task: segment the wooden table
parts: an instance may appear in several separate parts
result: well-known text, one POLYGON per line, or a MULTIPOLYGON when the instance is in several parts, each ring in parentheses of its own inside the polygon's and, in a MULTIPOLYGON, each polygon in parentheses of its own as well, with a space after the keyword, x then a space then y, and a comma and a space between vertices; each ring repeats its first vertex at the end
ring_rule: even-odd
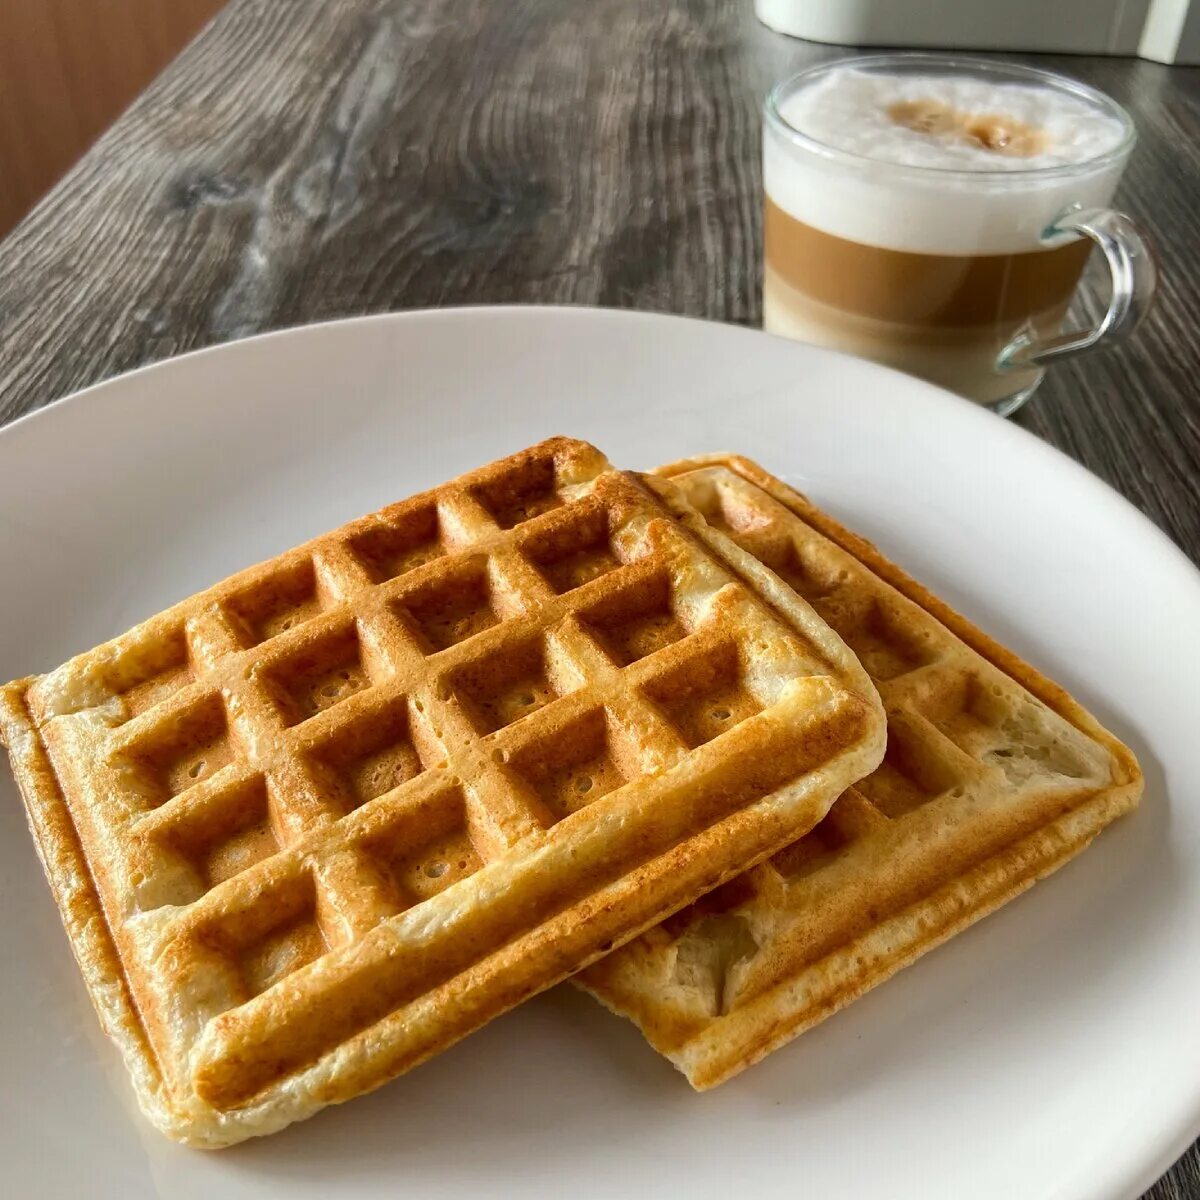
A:
MULTIPOLYGON (((760 320, 759 102, 768 84, 803 64, 845 52, 778 37, 756 23, 746 0, 235 0, 0 247, 0 423, 95 381, 168 355, 282 326, 375 311, 472 303, 572 303, 659 310, 752 325, 760 320)), ((1108 480, 1200 562, 1200 71, 1122 59, 1042 57, 1037 63, 1074 74, 1110 93, 1133 111, 1142 134, 1118 202, 1158 235, 1164 269, 1157 308, 1134 340, 1117 351, 1059 365, 1019 421, 1108 480)), ((1195 1148, 1148 1194, 1160 1200, 1200 1195, 1200 1152, 1195 1148)))

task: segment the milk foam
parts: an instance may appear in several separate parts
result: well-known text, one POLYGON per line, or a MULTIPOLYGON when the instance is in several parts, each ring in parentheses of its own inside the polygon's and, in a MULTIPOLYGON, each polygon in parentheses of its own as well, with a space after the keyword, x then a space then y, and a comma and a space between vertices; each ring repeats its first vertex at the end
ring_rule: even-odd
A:
POLYGON ((833 68, 782 101, 780 113, 786 123, 820 144, 861 158, 833 158, 798 144, 770 124, 764 140, 764 176, 767 192, 777 204, 799 220, 825 232, 867 244, 921 253, 994 254, 1036 249, 1043 229, 1068 205, 1101 206, 1109 203, 1124 161, 1085 165, 1120 146, 1126 127, 1112 115, 1086 99, 1035 84, 996 83, 983 77, 886 75, 849 68, 833 68), (1011 156, 993 151, 960 136, 919 132, 894 121, 887 110, 897 102, 930 100, 978 117, 1002 115, 1042 132, 1037 154, 1011 156), (1076 166, 1080 171, 1067 177, 1039 177, 1038 169, 1076 166), (974 173, 969 176, 947 175, 948 170, 974 173))
POLYGON ((796 129, 827 146, 896 164, 947 169, 997 171, 1061 166, 1084 162, 1116 148, 1125 133, 1121 124, 1082 98, 1033 85, 1002 83, 962 76, 885 76, 853 69, 835 70, 788 99, 782 109, 783 118, 796 129), (1045 133, 1044 151, 1027 157, 1009 157, 960 138, 918 132, 893 122, 887 111, 895 102, 933 100, 950 108, 980 116, 1002 114, 1045 133))

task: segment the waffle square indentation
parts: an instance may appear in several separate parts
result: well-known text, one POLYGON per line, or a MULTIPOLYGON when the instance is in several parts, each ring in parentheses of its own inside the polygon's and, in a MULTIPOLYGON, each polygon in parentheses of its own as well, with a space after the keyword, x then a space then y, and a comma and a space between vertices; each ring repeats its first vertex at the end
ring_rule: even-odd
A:
POLYGON ((556 731, 552 737, 534 740, 511 753, 508 766, 528 784, 554 820, 561 819, 587 806, 642 774, 634 750, 603 708, 589 711, 556 731))
POLYGON ((902 718, 889 719, 887 747, 883 761, 875 771, 856 785, 857 789, 887 817, 898 818, 962 783, 961 777, 947 762, 937 746, 928 742, 902 718))
POLYGON ((242 631, 244 644, 248 647, 260 644, 305 623, 318 615, 327 604, 326 597, 321 595, 312 560, 305 558, 262 579, 226 600, 225 607, 242 631))
POLYGON ((754 535, 734 538, 758 558, 820 613, 824 616, 823 602, 845 584, 849 576, 847 568, 825 547, 818 545, 797 544, 792 538, 785 535, 775 536, 754 535))
POLYGON ((609 527, 609 515, 603 508, 593 505, 579 505, 580 512, 575 520, 556 524, 540 530, 524 542, 523 549, 556 593, 563 594, 600 578, 619 567, 625 561, 612 543, 609 527))
POLYGON ((255 895, 253 903, 221 916, 200 933, 202 940, 229 959, 239 971, 247 999, 254 997, 327 952, 329 945, 318 920, 315 883, 308 871, 276 883, 266 891, 255 895))
POLYGON ((364 845, 363 849, 377 864, 391 887, 395 904, 400 910, 418 904, 479 870, 483 861, 473 838, 462 793, 456 788, 434 797, 415 811, 406 812, 385 832, 364 845))
POLYGON ((192 682, 196 677, 190 661, 188 644, 181 626, 163 637, 144 653, 129 656, 115 672, 114 685, 124 700, 128 717, 132 718, 153 707, 192 682))
POLYGON ((473 661, 456 670, 447 680, 452 693, 460 700, 477 730, 485 735, 507 726, 537 711, 578 686, 580 681, 567 662, 550 652, 544 639, 536 636, 473 661))
POLYGON ((138 737, 137 741, 120 752, 124 764, 133 770, 143 796, 151 807, 157 806, 209 778, 233 761, 234 755, 230 742, 225 710, 219 693, 210 693, 167 717, 138 737))
POLYGON ((667 673, 647 684, 645 691, 678 730, 689 747, 694 748, 704 744, 762 710, 762 705, 742 683, 742 672, 737 647, 731 642, 724 642, 702 654, 691 656, 667 673))
POLYGON ((510 529, 562 505, 563 501, 556 489, 555 463, 552 457, 539 457, 529 459, 507 469, 493 478, 472 488, 472 495, 488 512, 502 529, 510 529))
POLYGON ((443 557, 447 551, 441 536, 439 515, 435 504, 429 503, 408 510, 386 511, 381 515, 384 519, 355 534, 348 543, 352 551, 367 568, 374 582, 382 583, 443 557))
POLYGON ((274 663, 261 674, 274 695, 285 724, 292 725, 305 721, 368 688, 371 684, 355 625, 349 624, 303 646, 284 660, 274 663))
POLYGON ((665 574, 654 574, 638 580, 580 613, 582 623, 618 666, 628 665, 684 638, 689 630, 682 617, 673 607, 670 580, 665 574))
POLYGON ((786 879, 796 880, 810 874, 839 851, 857 839, 858 834, 853 827, 853 821, 844 817, 841 807, 854 798, 845 794, 831 809, 825 818, 806 835, 775 854, 766 864, 786 879))
POLYGON ((1000 769, 1012 785, 1020 785, 1032 776, 1043 775, 1048 771, 1066 780, 1084 779, 1093 771, 1086 758, 1086 742, 1078 731, 1049 711, 1013 697, 999 683, 989 683, 984 676, 971 676, 962 685, 925 696, 914 706, 944 735, 981 764, 1000 769))
POLYGON ((351 811, 413 779, 441 760, 440 750, 421 725, 415 724, 408 702, 398 697, 377 709, 359 715, 336 731, 328 741, 313 751, 314 763, 323 774, 328 793, 344 811, 351 811))
POLYGON ((826 618, 859 658, 869 675, 877 682, 886 682, 934 661, 937 652, 919 631, 906 626, 877 601, 871 601, 861 613, 842 612, 834 605, 826 611, 826 618))
POLYGON ((206 891, 274 854, 280 846, 272 824, 266 782, 262 775, 238 782, 201 805, 185 810, 163 834, 166 841, 186 858, 196 873, 202 889, 206 891))
POLYGON ((481 556, 467 560, 445 575, 407 593, 397 602, 396 611, 410 622, 417 632, 427 653, 437 653, 477 635, 520 611, 520 602, 494 579, 486 559, 481 556))

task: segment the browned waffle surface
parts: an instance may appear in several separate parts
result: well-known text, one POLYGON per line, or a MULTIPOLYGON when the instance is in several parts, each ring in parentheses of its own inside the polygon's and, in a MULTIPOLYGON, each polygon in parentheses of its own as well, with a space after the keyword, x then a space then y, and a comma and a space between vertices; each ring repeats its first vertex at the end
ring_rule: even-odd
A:
POLYGON ((847 792, 811 833, 583 972, 578 980, 614 1010, 633 1019, 651 1043, 702 1089, 718 1084, 833 1012, 1044 876, 1085 847, 1100 829, 1137 803, 1143 782, 1134 756, 1062 690, 983 634, 802 497, 745 459, 713 458, 675 465, 661 471, 710 524, 774 571, 814 608, 857 653, 882 695, 888 719, 888 749, 880 768, 847 792))
POLYGON ((847 785, 875 767, 883 751, 883 711, 857 661, 811 610, 784 612, 665 510, 651 492, 587 445, 558 438, 347 526, 201 593, 46 675, 4 688, 0 720, 39 849, 96 1008, 125 1055, 145 1111, 173 1137, 214 1146, 271 1130, 387 1081, 810 829, 847 785))

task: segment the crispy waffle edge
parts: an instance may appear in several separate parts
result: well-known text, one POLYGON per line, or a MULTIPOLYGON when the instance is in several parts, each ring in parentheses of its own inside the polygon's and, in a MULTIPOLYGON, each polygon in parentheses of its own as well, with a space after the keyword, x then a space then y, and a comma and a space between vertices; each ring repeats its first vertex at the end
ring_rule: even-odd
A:
MULTIPOLYGON (((164 1085, 163 1076, 139 1014, 80 840, 51 762, 28 707, 28 693, 36 678, 17 680, 0 689, 0 738, 9 748, 12 768, 23 798, 37 849, 93 1004, 105 1030, 118 1047, 130 1073, 140 1105, 149 1119, 169 1136, 193 1145, 224 1145, 259 1132, 269 1132, 324 1105, 324 1099, 274 1125, 228 1136, 230 1130, 198 1131, 190 1114, 178 1111, 164 1085)), ((877 710, 879 701, 864 673, 861 680, 852 671, 854 690, 877 710)), ((870 770, 882 750, 881 716, 879 744, 862 747, 862 770, 870 770)), ((422 1057, 436 1053, 470 1030, 461 1029, 422 1057)), ((710 881, 714 886, 738 871, 730 870, 710 881)), ((577 961, 559 971, 559 979, 581 964, 577 961)), ((525 992, 511 996, 507 1007, 525 997, 525 992)), ((619 940, 636 935, 639 929, 631 928, 619 940)), ((591 962, 603 952, 599 949, 583 961, 591 962)), ((162 613, 149 619, 157 622, 168 614, 162 613)), ((232 578, 250 574, 255 567, 232 578)), ((556 981, 547 979, 539 988, 556 981)))
MULTIPOLYGON (((622 959, 622 952, 581 973, 575 981, 615 1014, 632 1019, 649 1042, 701 1092, 721 1084, 854 1001, 953 936, 1008 902, 1076 856, 1108 825, 1137 806, 1145 783, 1135 755, 1064 689, 982 631, 879 552, 872 543, 848 529, 750 459, 719 452, 666 464, 652 474, 663 479, 707 467, 723 467, 752 483, 936 619, 965 644, 1110 753, 1115 768, 1112 786, 1011 844, 797 972, 791 974, 693 1036, 682 1035, 670 1015, 636 987, 627 987, 609 965, 622 959)), ((744 550, 758 572, 768 570, 744 550)), ((708 541, 728 540, 714 529, 708 541)))

